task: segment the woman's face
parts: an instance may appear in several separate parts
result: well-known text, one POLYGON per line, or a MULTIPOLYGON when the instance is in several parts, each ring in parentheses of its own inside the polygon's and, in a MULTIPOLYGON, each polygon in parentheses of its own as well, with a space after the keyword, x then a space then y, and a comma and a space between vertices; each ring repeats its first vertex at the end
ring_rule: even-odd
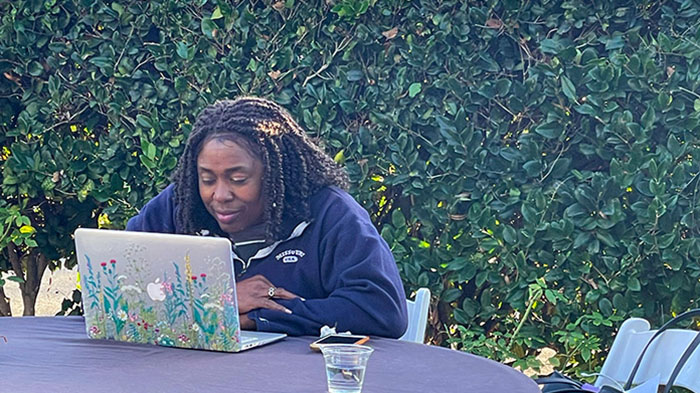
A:
POLYGON ((261 222, 263 214, 262 182, 263 170, 262 162, 239 144, 233 141, 222 139, 211 139, 203 145, 197 159, 198 184, 200 197, 206 209, 215 219, 223 231, 229 234, 234 234, 261 222))

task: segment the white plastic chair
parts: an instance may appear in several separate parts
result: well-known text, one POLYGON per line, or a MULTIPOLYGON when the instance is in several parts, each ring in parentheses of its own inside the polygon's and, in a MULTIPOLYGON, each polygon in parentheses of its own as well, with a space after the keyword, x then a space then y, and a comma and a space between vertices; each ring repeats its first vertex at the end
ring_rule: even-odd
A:
MULTIPOLYGON (((625 384, 641 352, 656 331, 651 329, 648 321, 638 318, 630 318, 623 323, 618 332, 607 357, 603 365, 595 385, 599 387, 606 385, 618 387, 611 379, 621 385, 625 384)), ((661 385, 665 385, 682 354, 697 335, 698 331, 679 329, 668 329, 659 335, 650 345, 634 378, 633 385, 639 384, 659 374, 661 385)), ((678 375, 673 385, 683 387, 696 393, 700 393, 700 350, 696 350, 690 357, 678 375)))
POLYGON ((399 340, 408 341, 418 343, 423 343, 425 338, 425 333, 427 322, 431 294, 429 288, 421 288, 416 291, 415 301, 407 300, 408 318, 408 327, 404 335, 399 338, 399 340))

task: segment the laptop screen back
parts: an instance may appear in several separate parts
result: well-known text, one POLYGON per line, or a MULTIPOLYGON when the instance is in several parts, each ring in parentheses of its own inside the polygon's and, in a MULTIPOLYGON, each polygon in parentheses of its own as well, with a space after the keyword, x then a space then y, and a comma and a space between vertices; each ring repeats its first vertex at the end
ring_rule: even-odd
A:
POLYGON ((82 228, 75 231, 75 240, 87 333, 89 337, 178 347, 233 352, 241 350, 238 313, 230 243, 228 239, 167 234, 89 229, 82 228))

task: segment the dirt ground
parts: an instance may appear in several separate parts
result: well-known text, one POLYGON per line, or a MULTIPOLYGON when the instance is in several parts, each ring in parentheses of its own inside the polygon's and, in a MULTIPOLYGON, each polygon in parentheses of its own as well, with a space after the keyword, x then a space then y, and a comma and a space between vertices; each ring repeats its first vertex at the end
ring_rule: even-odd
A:
MULTIPOLYGON (((76 287, 77 272, 76 268, 72 269, 60 269, 54 272, 47 269, 43 277, 35 308, 35 315, 40 316, 52 316, 61 310, 61 304, 64 298, 71 296, 73 291, 76 287)), ((21 299, 19 284, 10 281, 5 284, 4 290, 6 295, 10 300, 13 316, 21 316, 24 308, 21 299)))

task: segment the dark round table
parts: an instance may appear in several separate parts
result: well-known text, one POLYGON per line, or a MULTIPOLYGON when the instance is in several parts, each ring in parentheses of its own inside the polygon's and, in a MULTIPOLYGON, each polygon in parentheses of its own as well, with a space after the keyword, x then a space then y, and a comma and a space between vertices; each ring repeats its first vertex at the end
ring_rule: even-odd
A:
MULTIPOLYGON (((308 349, 314 337, 289 337, 280 342, 238 353, 223 353, 87 339, 82 317, 2 317, 0 321, 0 335, 8 338, 6 343, 0 336, 0 392, 107 392, 111 393, 122 392, 288 392, 321 393, 326 391, 325 364, 321 355, 308 349)), ((368 342, 375 350, 368 363, 363 392, 473 392, 538 393, 539 389, 531 379, 516 370, 484 358, 443 348, 388 339, 373 338, 368 342)))

